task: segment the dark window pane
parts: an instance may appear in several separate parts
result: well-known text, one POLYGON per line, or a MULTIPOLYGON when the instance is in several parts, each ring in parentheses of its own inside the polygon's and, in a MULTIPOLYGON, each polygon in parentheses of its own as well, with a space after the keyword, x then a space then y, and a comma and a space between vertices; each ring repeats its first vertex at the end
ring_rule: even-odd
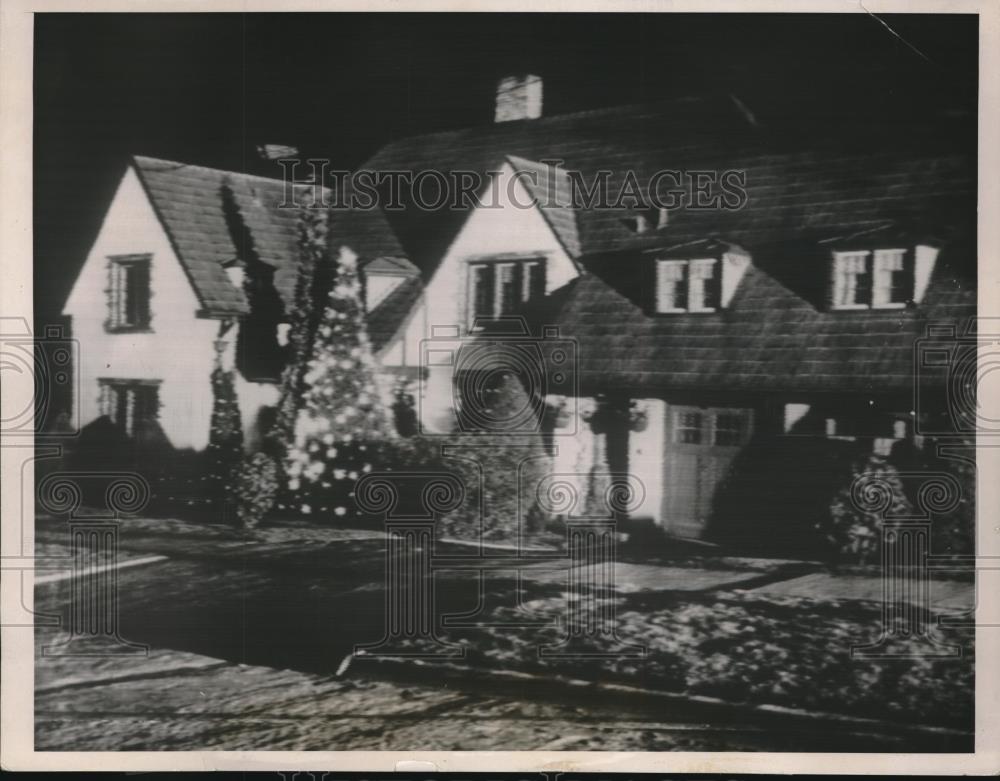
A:
POLYGON ((741 444, 743 436, 743 419, 741 415, 730 413, 721 413, 716 416, 715 429, 714 444, 722 446, 733 446, 741 444))
POLYGON ((865 271, 857 275, 856 280, 856 288, 855 303, 860 304, 866 304, 870 305, 872 301, 872 258, 870 255, 866 258, 865 271))
POLYGON ((112 325, 119 327, 143 328, 147 326, 149 321, 149 306, 150 288, 149 265, 147 261, 115 263, 112 276, 111 304, 112 310, 112 325))
POLYGON ((541 262, 532 262, 525 265, 525 301, 534 301, 544 296, 545 288, 544 268, 541 262))
POLYGON ((493 317, 493 279, 492 268, 485 266, 472 266, 471 270, 473 282, 473 317, 493 317))
POLYGON ((678 417, 678 427, 676 440, 681 443, 688 444, 699 444, 701 441, 702 417, 701 413, 693 412, 683 412, 678 417))
POLYGON ((704 299, 703 306, 706 308, 719 309, 721 301, 721 274, 717 263, 712 266, 712 273, 710 277, 704 280, 704 285, 703 289, 704 295, 704 299))
POLYGON ((500 287, 500 315, 508 315, 514 312, 519 302, 517 279, 517 266, 505 263, 497 265, 497 283, 500 287))
POLYGON ((905 303, 912 297, 913 281, 913 275, 909 269, 905 269, 892 272, 892 277, 890 295, 890 303, 905 303))
POLYGON ((114 401, 114 421, 120 428, 125 429, 127 425, 128 411, 128 397, 127 388, 123 386, 115 386, 112 390, 114 401))

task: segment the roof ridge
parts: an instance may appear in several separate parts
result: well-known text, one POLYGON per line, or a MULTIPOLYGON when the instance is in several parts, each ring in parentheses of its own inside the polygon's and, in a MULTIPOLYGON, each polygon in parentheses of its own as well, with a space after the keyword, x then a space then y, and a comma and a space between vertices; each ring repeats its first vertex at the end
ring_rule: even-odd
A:
POLYGON ((544 115, 534 119, 495 123, 484 123, 398 137, 391 140, 379 147, 367 160, 373 160, 385 150, 400 144, 420 140, 428 140, 473 132, 482 132, 490 129, 523 127, 525 122, 533 126, 543 125, 552 122, 606 116, 644 109, 662 109, 683 104, 708 104, 711 100, 737 111, 728 98, 722 99, 718 93, 709 95, 692 95, 653 101, 626 103, 556 114, 544 115))
MULTIPOLYGON (((171 160, 144 155, 132 154, 130 156, 133 162, 141 166, 144 163, 149 163, 175 167, 175 169, 196 169, 228 176, 236 176, 246 179, 258 180, 271 184, 282 184, 284 180, 278 178, 224 169, 179 161, 171 160)), ((303 184, 295 181, 296 185, 303 184)))

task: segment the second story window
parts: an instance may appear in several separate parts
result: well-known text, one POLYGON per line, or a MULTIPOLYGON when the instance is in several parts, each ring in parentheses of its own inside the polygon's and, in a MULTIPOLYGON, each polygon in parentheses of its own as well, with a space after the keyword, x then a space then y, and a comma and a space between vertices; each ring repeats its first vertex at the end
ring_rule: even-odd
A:
POLYGON ((657 260, 656 265, 656 311, 660 313, 699 312, 712 312, 718 310, 720 289, 717 258, 702 258, 689 260, 657 260))
POLYGON ((913 279, 908 260, 908 252, 903 249, 881 249, 873 251, 838 252, 834 254, 832 304, 834 309, 901 308, 913 297, 913 279))
POLYGON ((469 310, 470 322, 480 319, 492 319, 515 313, 522 305, 541 298, 545 292, 545 268, 543 258, 473 262, 469 263, 469 310))
POLYGON ((114 256, 110 258, 109 303, 108 329, 114 331, 126 331, 147 330, 150 325, 150 255, 128 255, 126 256, 114 256))

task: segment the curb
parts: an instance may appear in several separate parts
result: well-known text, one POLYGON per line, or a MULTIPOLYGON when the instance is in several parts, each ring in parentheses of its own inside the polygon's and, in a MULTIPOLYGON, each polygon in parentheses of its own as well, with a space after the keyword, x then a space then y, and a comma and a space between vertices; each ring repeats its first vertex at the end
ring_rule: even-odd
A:
MULTIPOLYGON (((542 697, 549 696, 564 700, 582 700, 604 705, 615 703, 642 710, 654 709, 662 717, 664 706, 681 706, 684 720, 694 722, 704 719, 717 723, 738 721, 760 727, 765 725, 803 728, 816 731, 833 728, 874 736, 923 737, 933 744, 974 740, 974 732, 952 727, 923 725, 767 704, 757 705, 738 703, 703 695, 691 695, 633 686, 628 684, 591 681, 555 675, 547 676, 524 672, 481 668, 447 662, 431 662, 416 658, 355 655, 355 664, 373 662, 387 678, 425 685, 434 682, 472 684, 476 687, 496 689, 498 693, 507 695, 519 691, 542 697)), ((928 751, 943 749, 928 747, 928 751)))

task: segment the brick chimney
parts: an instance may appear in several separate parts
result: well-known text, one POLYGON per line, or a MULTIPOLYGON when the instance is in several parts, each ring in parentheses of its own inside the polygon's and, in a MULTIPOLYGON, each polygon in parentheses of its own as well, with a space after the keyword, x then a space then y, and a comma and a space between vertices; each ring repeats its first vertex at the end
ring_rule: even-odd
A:
POLYGON ((524 74, 513 76, 506 76, 498 82, 496 97, 495 123, 519 120, 540 118, 542 112, 542 78, 532 74, 524 74))

